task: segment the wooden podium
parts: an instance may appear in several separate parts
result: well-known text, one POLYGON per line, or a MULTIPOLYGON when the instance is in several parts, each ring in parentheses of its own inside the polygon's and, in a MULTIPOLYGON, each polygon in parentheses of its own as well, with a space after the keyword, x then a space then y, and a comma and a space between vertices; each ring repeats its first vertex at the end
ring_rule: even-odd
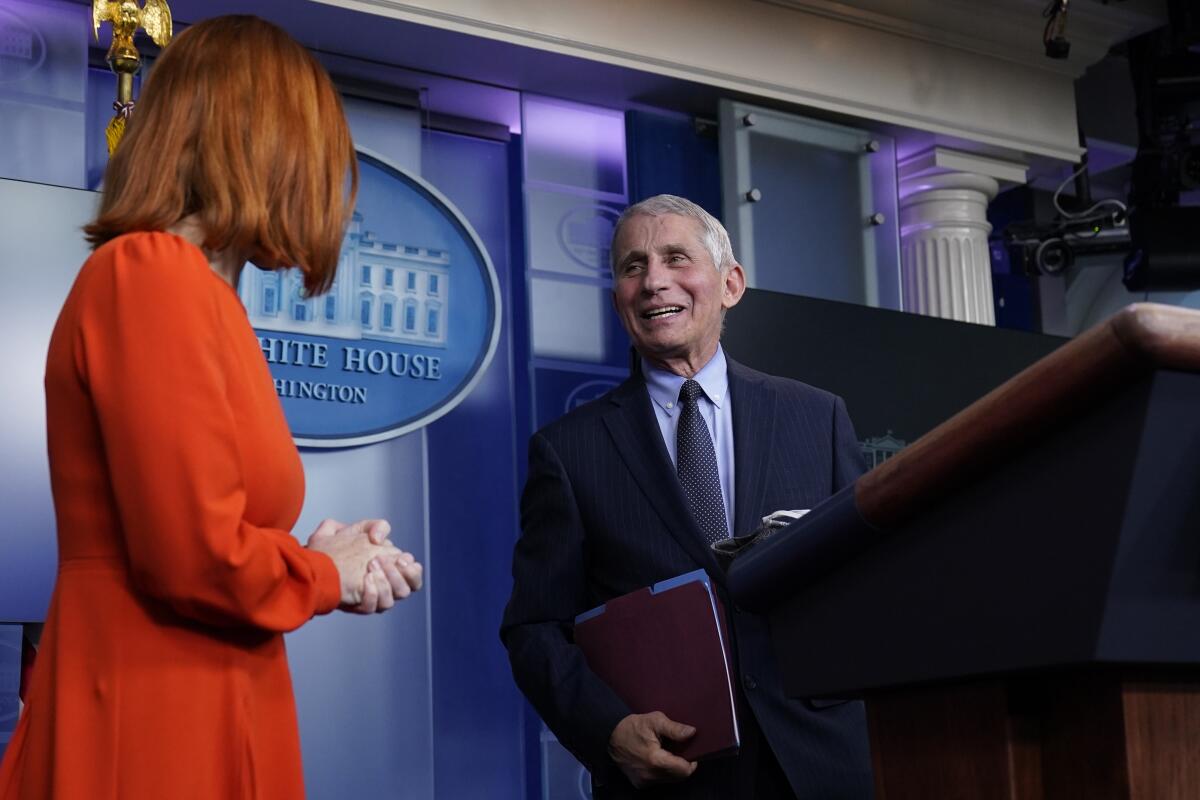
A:
POLYGON ((748 608, 770 612, 780 665, 789 694, 866 697, 878 800, 1174 799, 1200 798, 1200 313, 1139 304, 1064 346, 951 419, 783 532, 752 547, 729 571, 732 599, 748 608))

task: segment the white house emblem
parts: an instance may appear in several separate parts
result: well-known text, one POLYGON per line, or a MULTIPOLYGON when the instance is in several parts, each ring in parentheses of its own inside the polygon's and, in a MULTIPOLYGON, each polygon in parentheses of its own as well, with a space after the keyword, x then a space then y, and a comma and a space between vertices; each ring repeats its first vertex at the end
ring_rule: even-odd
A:
POLYGON ((485 249, 462 215, 431 186, 372 155, 359 152, 360 190, 358 205, 345 237, 333 286, 325 296, 306 297, 299 271, 244 270, 239 292, 273 374, 276 388, 298 445, 340 447, 391 438, 425 424, 448 412, 468 393, 490 361, 498 339, 500 315, 498 281, 485 249))
POLYGON ((11 10, 0 7, 0 83, 18 81, 36 71, 44 62, 46 55, 46 44, 39 31, 11 10))

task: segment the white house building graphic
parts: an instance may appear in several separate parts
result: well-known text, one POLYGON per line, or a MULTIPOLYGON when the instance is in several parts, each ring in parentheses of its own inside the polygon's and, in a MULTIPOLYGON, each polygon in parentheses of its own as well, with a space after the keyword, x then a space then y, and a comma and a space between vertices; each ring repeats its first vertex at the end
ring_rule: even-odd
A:
POLYGON ((880 437, 870 437, 859 443, 868 470, 875 468, 901 451, 908 443, 894 436, 890 429, 885 435, 880 437))
POLYGON ((449 256, 444 250, 379 241, 372 232, 363 230, 363 217, 356 210, 344 239, 334 282, 328 294, 313 298, 305 297, 300 270, 275 271, 245 270, 238 291, 254 328, 346 339, 366 339, 444 348, 446 344, 449 283, 449 256))

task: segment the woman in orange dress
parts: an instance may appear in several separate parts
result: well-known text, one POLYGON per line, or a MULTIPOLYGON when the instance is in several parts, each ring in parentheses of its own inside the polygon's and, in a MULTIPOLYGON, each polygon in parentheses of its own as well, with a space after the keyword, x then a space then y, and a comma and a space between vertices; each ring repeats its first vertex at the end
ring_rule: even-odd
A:
POLYGON ((266 269, 297 264, 314 294, 331 284, 356 186, 353 148, 336 93, 318 62, 279 28, 252 17, 223 17, 196 24, 180 35, 155 64, 125 138, 109 166, 99 217, 85 229, 96 250, 76 279, 51 338, 45 379, 51 476, 58 525, 59 571, 25 710, 0 766, 0 799, 27 800, 298 798, 304 795, 296 717, 282 634, 337 608, 364 613, 383 610, 421 585, 421 566, 387 542, 388 524, 377 519, 346 526, 326 520, 303 547, 289 532, 302 507, 304 476, 262 353, 234 288, 246 260, 266 269))

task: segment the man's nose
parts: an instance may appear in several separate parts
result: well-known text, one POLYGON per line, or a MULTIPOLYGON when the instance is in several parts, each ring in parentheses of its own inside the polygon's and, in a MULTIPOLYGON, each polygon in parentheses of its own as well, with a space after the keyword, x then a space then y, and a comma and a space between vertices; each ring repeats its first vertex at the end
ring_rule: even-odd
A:
POLYGON ((647 263, 643 276, 643 291, 648 294, 654 294, 666 288, 669 281, 669 272, 663 262, 652 257, 647 263))

